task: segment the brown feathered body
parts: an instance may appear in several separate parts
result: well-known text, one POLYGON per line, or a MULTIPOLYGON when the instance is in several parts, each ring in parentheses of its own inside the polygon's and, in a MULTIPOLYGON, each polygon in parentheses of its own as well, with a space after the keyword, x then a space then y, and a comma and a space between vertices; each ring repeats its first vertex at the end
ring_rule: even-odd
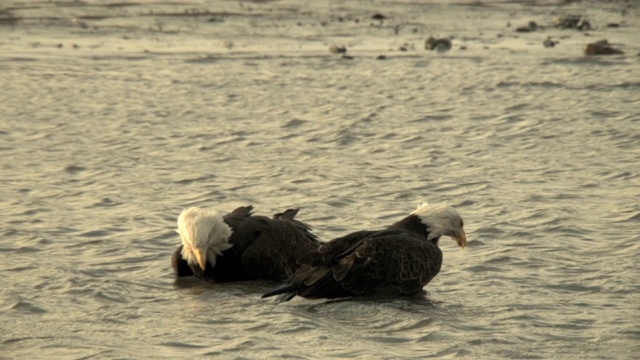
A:
POLYGON ((221 253, 213 262, 207 261, 204 271, 196 264, 189 264, 182 256, 183 245, 179 246, 175 251, 172 257, 172 265, 177 276, 181 277, 194 275, 207 281, 221 282, 263 279, 283 280, 291 276, 299 267, 299 260, 305 255, 317 249, 321 243, 306 224, 294 219, 299 209, 290 209, 271 218, 251 214, 253 206, 242 206, 223 216, 223 222, 231 228, 232 233, 228 241, 232 246, 221 253))
POLYGON ((466 236, 464 232, 462 219, 454 209, 444 204, 429 205, 425 203, 410 215, 383 230, 377 231, 358 231, 328 242, 301 259, 302 264, 286 285, 262 295, 266 297, 282 294, 285 301, 297 296, 313 299, 324 298, 330 299, 357 296, 380 295, 413 295, 419 293, 440 271, 442 264, 442 253, 438 246, 438 240, 443 235, 451 236, 463 249, 466 245, 466 236))
POLYGON ((303 263, 291 279, 288 286, 275 292, 288 294, 282 298, 286 301, 296 295, 312 299, 321 298, 331 299, 354 296, 377 295, 412 295, 417 293, 437 275, 442 265, 442 253, 437 244, 437 239, 428 240, 428 231, 415 214, 381 231, 360 231, 331 241, 321 246, 314 252, 302 258, 303 263))

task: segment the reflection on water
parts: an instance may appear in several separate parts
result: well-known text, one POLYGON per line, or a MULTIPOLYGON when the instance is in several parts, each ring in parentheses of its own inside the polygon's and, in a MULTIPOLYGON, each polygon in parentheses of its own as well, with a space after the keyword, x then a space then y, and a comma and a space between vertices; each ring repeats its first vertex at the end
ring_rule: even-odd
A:
POLYGON ((639 340, 637 267, 640 178, 638 170, 640 83, 637 5, 626 2, 521 5, 496 2, 457 4, 438 3, 222 2, 46 2, 16 1, 0 6, 0 88, 1 214, 1 320, 6 323, 1 340, 5 357, 181 357, 212 354, 228 357, 379 358, 414 358, 460 356, 475 358, 633 358, 639 340), (325 302, 299 300, 279 305, 258 297, 274 283, 211 284, 173 279, 169 259, 179 240, 173 229, 181 209, 195 204, 228 211, 240 205, 254 204, 258 213, 268 215, 293 206, 323 240, 358 229, 380 228, 402 217, 423 201, 449 201, 464 217, 470 246, 462 252, 449 240, 440 242, 445 257, 442 271, 417 299, 373 299, 325 302), (583 13, 595 29, 587 32, 550 27, 553 16, 583 13), (623 56, 585 57, 581 50, 586 43, 602 37, 626 52, 623 56), (424 50, 424 41, 431 36, 454 38, 452 50, 442 53, 424 50), (532 20, 540 26, 534 33, 516 33, 515 28, 532 20), (348 58, 329 52, 331 45, 346 47, 348 58), (560 42, 551 49, 541 44, 549 35, 560 42))

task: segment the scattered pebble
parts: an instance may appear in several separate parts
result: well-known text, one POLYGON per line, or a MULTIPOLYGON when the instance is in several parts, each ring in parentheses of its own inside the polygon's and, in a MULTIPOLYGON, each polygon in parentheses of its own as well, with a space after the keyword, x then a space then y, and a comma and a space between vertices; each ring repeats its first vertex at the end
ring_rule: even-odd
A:
POLYGON ((72 21, 74 24, 84 29, 88 28, 89 26, 84 22, 76 18, 73 18, 72 21))
POLYGON ((554 47, 557 43, 558 45, 559 41, 555 41, 551 39, 551 36, 548 36, 546 40, 543 41, 543 43, 544 47, 549 48, 554 47))
POLYGON ((585 55, 605 55, 624 54, 623 50, 616 49, 611 46, 606 39, 603 39, 586 45, 584 49, 585 55))
POLYGON ((225 40, 227 41, 223 41, 221 45, 225 48, 226 48, 230 50, 236 45, 230 40, 225 40))
POLYGON ((404 43, 397 49, 400 51, 407 52, 405 51, 415 50, 415 46, 411 43, 404 43))
POLYGON ((331 53, 338 54, 346 54, 347 50, 346 47, 333 44, 333 45, 330 46, 329 50, 331 53))
POLYGON ((425 42, 425 49, 428 50, 435 50, 440 53, 445 52, 451 49, 452 45, 451 40, 447 38, 445 38, 437 39, 433 37, 429 37, 425 42))
POLYGON ((582 31, 593 30, 590 24, 584 17, 576 15, 568 15, 566 16, 555 17, 553 20, 553 26, 564 29, 577 29, 582 31))
POLYGON ((537 23, 533 21, 529 21, 529 23, 525 26, 521 26, 517 28, 516 29, 517 32, 533 32, 537 30, 538 28, 538 27, 537 23))

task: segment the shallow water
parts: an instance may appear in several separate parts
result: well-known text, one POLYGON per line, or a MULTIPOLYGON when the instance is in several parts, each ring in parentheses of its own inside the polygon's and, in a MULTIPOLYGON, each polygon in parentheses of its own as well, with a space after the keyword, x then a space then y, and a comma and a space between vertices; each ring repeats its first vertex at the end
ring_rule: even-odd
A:
POLYGON ((2 255, 0 285, 1 356, 11 358, 165 358, 216 355, 227 358, 527 358, 624 359, 637 357, 640 350, 639 308, 640 138, 640 12, 631 2, 536 3, 527 5, 496 2, 472 3, 349 2, 345 3, 282 1, 263 2, 195 1, 186 5, 169 2, 48 2, 14 1, 0 6, 0 123, 0 251, 2 255), (299 215, 324 240, 359 229, 383 227, 406 215, 423 201, 452 203, 463 215, 470 244, 463 252, 447 239, 440 242, 445 257, 442 272, 426 287, 427 295, 414 299, 376 299, 324 302, 298 300, 283 305, 258 297, 274 283, 211 284, 174 280, 169 259, 179 240, 173 229, 181 208, 194 205, 229 211, 240 205, 254 204, 258 213, 268 215, 293 207, 302 207, 299 215), (547 26, 558 14, 585 14, 596 29, 587 33, 549 28, 526 35, 513 30, 531 19, 547 26), (589 59, 582 54, 583 44, 603 38, 625 51, 624 55, 589 59), (453 49, 443 55, 423 50, 428 35, 454 36, 453 49), (352 59, 345 59, 328 51, 331 44, 345 45, 352 59), (541 46, 548 35, 561 41, 554 49, 541 46), (377 12, 389 17, 381 22, 370 17, 377 12))

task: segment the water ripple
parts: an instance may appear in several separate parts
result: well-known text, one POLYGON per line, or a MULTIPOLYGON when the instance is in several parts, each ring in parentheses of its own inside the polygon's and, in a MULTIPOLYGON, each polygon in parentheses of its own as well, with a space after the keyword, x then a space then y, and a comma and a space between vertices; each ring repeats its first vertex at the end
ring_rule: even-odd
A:
POLYGON ((598 35, 624 48, 627 55, 589 58, 581 53, 586 39, 582 34, 547 27, 544 31, 517 35, 504 25, 519 17, 546 23, 569 5, 528 4, 497 2, 449 5, 430 2, 346 2, 338 8, 315 2, 203 2, 189 5, 161 2, 96 4, 37 3, 0 9, 0 22, 12 30, 0 45, 2 121, 0 127, 2 221, 0 251, 4 254, 0 321, 10 324, 2 341, 4 357, 101 357, 114 358, 177 357, 406 358, 632 358, 637 351, 637 269, 640 174, 637 170, 639 65, 631 49, 638 48, 636 7, 610 2, 571 3, 571 12, 587 14, 598 35), (174 279, 168 258, 180 241, 174 230, 179 211, 186 206, 214 207, 223 212, 251 203, 265 216, 293 206, 324 240, 355 230, 381 228, 408 214, 422 201, 451 203, 463 214, 469 244, 463 252, 450 240, 439 241, 445 258, 441 272, 418 298, 276 303, 259 299, 274 283, 211 284, 191 279, 174 279), (454 49, 441 55, 423 50, 425 37, 453 36, 454 49), (328 52, 333 43, 348 47, 349 60, 328 52), (559 45, 548 50, 539 43, 548 35, 562 37, 559 45), (613 21, 626 25, 614 30, 601 25, 613 21), (370 18, 377 12, 387 17, 381 21, 370 18))

